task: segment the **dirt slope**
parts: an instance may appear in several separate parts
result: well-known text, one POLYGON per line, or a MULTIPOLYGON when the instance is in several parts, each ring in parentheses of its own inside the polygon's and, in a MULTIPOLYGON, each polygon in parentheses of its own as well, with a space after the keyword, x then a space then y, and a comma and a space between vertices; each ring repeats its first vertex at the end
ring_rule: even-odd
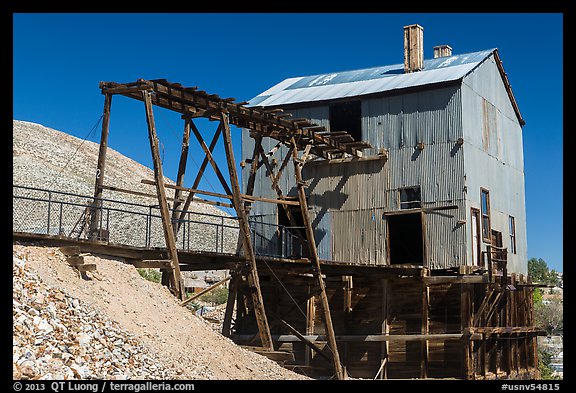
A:
MULTIPOLYGON (((82 279, 74 269, 68 265, 64 257, 57 248, 13 245, 13 254, 25 262, 28 269, 39 276, 42 283, 61 291, 70 297, 79 299, 79 303, 95 310, 110 320, 109 325, 114 325, 126 332, 136 344, 123 346, 128 352, 140 344, 148 351, 146 356, 157 361, 157 369, 152 370, 146 369, 149 378, 208 379, 307 379, 283 368, 274 362, 239 347, 226 338, 212 330, 206 322, 186 308, 180 306, 175 298, 162 286, 142 279, 133 266, 126 264, 121 260, 98 256, 87 256, 84 261, 97 264, 97 273, 89 273, 89 280, 82 279), (163 370, 164 377, 159 376, 159 370, 163 370)), ((134 378, 144 372, 128 368, 117 372, 128 378, 134 378)), ((21 344, 17 344, 15 329, 14 338, 15 362, 22 357, 21 344)), ((28 302, 32 305, 33 297, 19 296, 18 304, 28 302)), ((136 361, 141 358, 140 349, 136 353, 136 361)), ((90 340, 94 333, 87 332, 90 340)), ((37 338, 31 337, 32 345, 37 338)), ((32 282, 31 287, 40 285, 32 282)), ((19 340, 27 340, 20 335, 19 340)))

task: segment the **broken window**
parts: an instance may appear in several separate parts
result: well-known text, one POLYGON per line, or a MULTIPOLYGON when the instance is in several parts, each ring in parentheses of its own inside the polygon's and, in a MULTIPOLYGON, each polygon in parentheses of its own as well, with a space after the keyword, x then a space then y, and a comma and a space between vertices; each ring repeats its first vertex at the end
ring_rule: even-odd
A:
POLYGON ((487 243, 491 243, 490 220, 490 212, 489 191, 482 188, 481 191, 481 201, 482 223, 482 233, 483 241, 487 243))
POLYGON ((404 209, 421 208, 421 195, 420 186, 415 186, 413 187, 408 187, 399 189, 400 209, 404 209))
POLYGON ((517 253, 516 249, 516 245, 515 224, 515 218, 511 216, 509 216, 509 226, 510 246, 510 251, 513 255, 517 253))
POLYGON ((355 141, 362 141, 361 118, 361 101, 350 101, 352 102, 347 102, 330 105, 329 110, 330 131, 332 132, 343 131, 347 131, 355 141))

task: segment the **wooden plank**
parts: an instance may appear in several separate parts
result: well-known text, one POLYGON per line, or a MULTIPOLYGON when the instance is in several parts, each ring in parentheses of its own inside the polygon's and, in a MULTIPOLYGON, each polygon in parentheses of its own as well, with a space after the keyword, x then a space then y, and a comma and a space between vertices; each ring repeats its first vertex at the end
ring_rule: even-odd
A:
POLYGON ((423 282, 429 285, 454 284, 473 284, 488 283, 488 279, 487 276, 481 275, 472 275, 470 276, 428 276, 422 278, 423 282))
POLYGON ((266 315, 261 291, 259 282, 257 266, 251 240, 250 231, 246 212, 243 203, 238 178, 227 114, 223 112, 221 114, 221 122, 223 130, 223 134, 224 144, 230 178, 233 194, 233 200, 239 223, 240 234, 242 242, 245 257, 250 267, 250 272, 248 275, 248 282, 251 289, 253 304, 262 346, 273 351, 273 346, 269 326, 266 315))
POLYGON ((76 246, 62 246, 64 247, 59 247, 60 252, 66 256, 68 257, 71 256, 78 256, 80 253, 80 247, 76 246))
POLYGON ((301 172, 303 163, 299 162, 296 141, 293 137, 292 139, 292 154, 298 193, 306 235, 309 253, 313 266, 313 271, 317 284, 320 289, 320 295, 326 330, 328 334, 328 343, 332 353, 332 357, 335 374, 336 379, 341 380, 345 379, 345 375, 341 365, 330 312, 328 299, 326 294, 324 281, 322 280, 320 264, 315 242, 314 233, 308 211, 306 196, 304 188, 304 184, 301 172))
POLYGON ((134 267, 139 268, 154 268, 167 269, 171 270, 172 268, 172 264, 171 260, 159 259, 157 260, 131 260, 127 262, 131 263, 134 267))
POLYGON ((476 327, 469 329, 469 333, 474 334, 478 333, 487 334, 500 334, 504 335, 508 334, 529 333, 533 333, 537 335, 546 335, 546 331, 536 327, 517 326, 511 327, 503 327, 476 327))
POLYGON ((191 302, 201 296, 211 291, 225 283, 231 279, 230 275, 198 293, 193 295, 189 298, 181 302, 180 305, 183 306, 191 302))
MULTIPOLYGON (((463 333, 470 328, 472 315, 472 309, 470 291, 470 284, 460 284, 461 292, 461 330, 463 333)), ((473 365, 473 361, 472 342, 467 334, 465 336, 463 341, 464 349, 464 359, 463 366, 465 379, 469 380, 474 379, 475 375, 473 365)))
POLYGON ((96 264, 82 264, 78 265, 75 265, 75 267, 78 271, 83 272, 92 271, 96 271, 97 269, 97 268, 96 264))
POLYGON ((104 110, 103 114, 102 129, 99 148, 97 167, 95 176, 94 199, 89 231, 89 238, 95 240, 98 236, 98 228, 101 218, 102 196, 106 159, 108 141, 110 118, 110 114, 112 99, 112 94, 105 94, 104 110))
POLYGON ((174 233, 168 207, 164 182, 164 178, 161 161, 158 148, 158 141, 153 113, 151 97, 149 91, 143 91, 142 94, 145 106, 149 140, 153 158, 155 182, 158 198, 163 226, 164 235, 169 257, 173 264, 173 268, 171 277, 172 289, 176 296, 183 300, 184 295, 184 291, 181 285, 181 276, 179 267, 178 254, 176 246, 174 233))
POLYGON ((84 257, 79 255, 74 255, 72 256, 68 256, 66 259, 69 265, 70 264, 72 266, 76 266, 83 265, 84 263, 84 257))

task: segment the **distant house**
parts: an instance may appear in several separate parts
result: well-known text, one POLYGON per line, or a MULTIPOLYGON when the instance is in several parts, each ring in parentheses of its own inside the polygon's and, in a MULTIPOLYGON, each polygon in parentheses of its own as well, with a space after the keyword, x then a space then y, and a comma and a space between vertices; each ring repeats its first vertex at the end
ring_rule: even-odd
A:
MULTIPOLYGON (((280 108, 298 118, 310 119, 330 132, 348 131, 355 140, 368 142, 373 146, 362 159, 336 159, 306 163, 304 171, 318 250, 322 259, 343 261, 363 265, 384 265, 407 264, 443 269, 465 265, 484 266, 482 253, 488 245, 507 248, 508 272, 527 274, 527 254, 522 127, 524 123, 496 48, 454 56, 448 45, 434 47, 434 58, 424 60, 420 25, 405 27, 408 35, 421 38, 406 45, 404 63, 350 71, 340 71, 318 75, 287 78, 249 101, 252 107, 280 108)), ((252 218, 263 223, 287 225, 283 210, 272 204, 256 204, 251 212, 252 218)), ((274 197, 269 178, 260 170, 253 195, 274 197)), ((296 191, 288 179, 293 179, 293 169, 288 166, 279 184, 285 194, 294 195, 296 191)), ((249 158, 255 144, 247 129, 243 131, 243 158, 249 158)), ((270 232, 269 240, 259 247, 275 248, 281 239, 270 232)), ((265 137, 263 148, 271 150, 276 142, 265 137)), ((249 169, 247 165, 242 172, 245 188, 249 169)))

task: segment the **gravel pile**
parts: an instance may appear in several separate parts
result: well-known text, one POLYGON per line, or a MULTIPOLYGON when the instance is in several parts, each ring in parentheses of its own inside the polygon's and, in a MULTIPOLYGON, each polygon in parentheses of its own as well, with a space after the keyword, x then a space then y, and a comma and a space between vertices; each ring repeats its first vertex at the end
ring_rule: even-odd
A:
POLYGON ((84 378, 201 379, 308 379, 283 368, 273 361, 238 346, 229 339, 214 331, 211 324, 184 306, 162 285, 143 279, 132 265, 125 263, 122 259, 95 255, 85 255, 85 262, 97 264, 97 272, 88 272, 88 277, 81 277, 68 263, 58 248, 14 244, 13 248, 14 264, 14 290, 13 369, 15 378, 84 378))
POLYGON ((182 370, 167 369, 159 365, 159 359, 138 338, 87 304, 59 289, 45 284, 41 278, 29 269, 23 256, 13 256, 13 379, 118 379, 175 379, 182 370))

